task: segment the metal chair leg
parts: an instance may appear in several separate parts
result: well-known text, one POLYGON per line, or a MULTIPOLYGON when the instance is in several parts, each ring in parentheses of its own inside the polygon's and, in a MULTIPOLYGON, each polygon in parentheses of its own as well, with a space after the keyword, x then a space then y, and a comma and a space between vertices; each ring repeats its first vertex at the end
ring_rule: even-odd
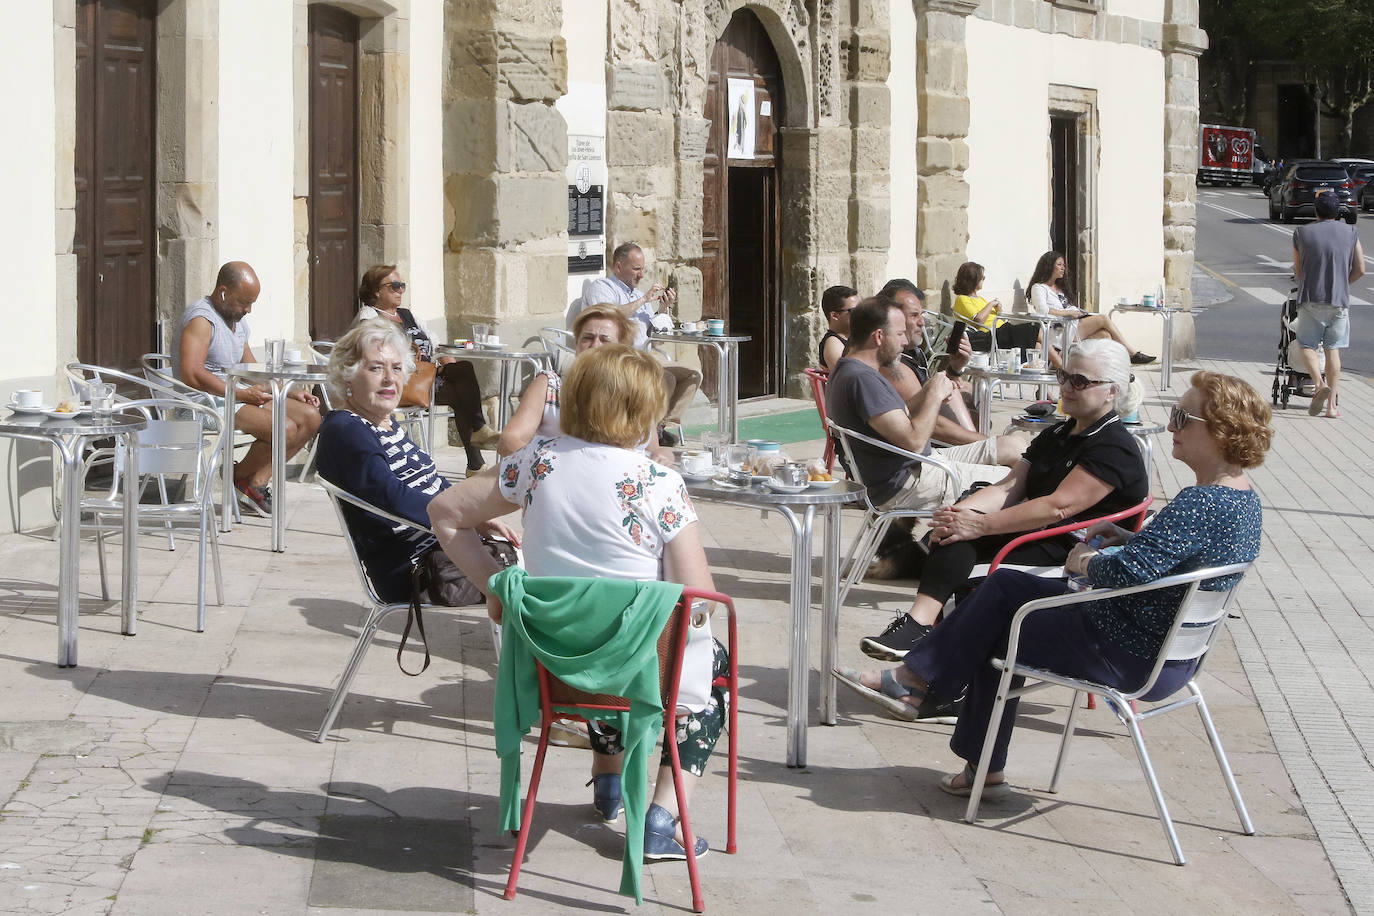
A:
POLYGON ((507 900, 513 900, 516 895, 519 874, 525 853, 530 831, 538 787, 548 748, 552 718, 546 709, 535 761, 531 776, 510 872, 503 896, 507 900))
POLYGON ((1048 791, 1055 794, 1058 790, 1058 786, 1063 766, 1066 760, 1069 743, 1074 734, 1077 714, 1079 707, 1078 701, 1083 692, 1075 690, 1072 696, 1066 721, 1048 791))
POLYGON ((1197 709, 1242 825, 1242 831, 1247 835, 1253 835, 1255 831, 1232 771, 1223 749, 1221 742, 1200 689, 1194 682, 1189 682, 1189 689, 1197 699, 1197 709))
MULTIPOLYGON (((110 596, 108 585, 107 568, 105 553, 105 531, 97 529, 97 547, 98 563, 100 575, 102 599, 109 600, 110 596)), ((101 521, 101 516, 95 515, 97 526, 101 521)))
POLYGON ((1123 716, 1131 735, 1143 773, 1151 793, 1163 829, 1170 847, 1175 864, 1182 866, 1186 863, 1173 823, 1146 748, 1137 717, 1126 702, 1118 697, 1113 697, 1112 700, 1120 705, 1119 711, 1123 716))
POLYGON ((375 606, 357 639, 316 736, 316 743, 322 743, 331 729, 344 701, 348 695, 351 684, 375 636, 381 622, 392 611, 408 607, 404 604, 375 606))

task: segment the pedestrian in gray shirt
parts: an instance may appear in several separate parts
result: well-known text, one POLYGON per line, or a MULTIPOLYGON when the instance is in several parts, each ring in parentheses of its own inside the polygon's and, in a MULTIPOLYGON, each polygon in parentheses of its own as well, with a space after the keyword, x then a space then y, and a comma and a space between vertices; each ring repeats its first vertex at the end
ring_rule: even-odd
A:
POLYGON ((1327 418, 1339 417, 1337 394, 1340 369, 1339 350, 1349 345, 1349 285, 1364 275, 1364 253, 1354 227, 1339 222, 1340 202, 1334 193, 1318 195, 1314 208, 1318 222, 1297 228, 1294 233, 1294 274, 1299 283, 1296 334, 1307 369, 1316 387, 1308 412, 1315 417, 1325 408, 1327 418), (1319 345, 1325 350, 1326 370, 1324 379, 1316 351, 1319 345))

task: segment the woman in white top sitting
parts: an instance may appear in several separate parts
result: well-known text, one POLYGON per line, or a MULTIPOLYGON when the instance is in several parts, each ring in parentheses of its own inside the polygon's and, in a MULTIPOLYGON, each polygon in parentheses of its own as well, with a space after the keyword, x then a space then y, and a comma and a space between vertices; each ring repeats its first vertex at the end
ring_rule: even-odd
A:
POLYGON ((1084 340, 1092 338, 1111 339, 1126 347, 1133 365, 1153 363, 1157 358, 1132 348, 1111 319, 1105 315, 1091 313, 1072 305, 1072 289, 1066 274, 1066 260, 1058 251, 1048 251, 1039 258, 1028 285, 1027 298, 1030 311, 1042 316, 1048 315, 1078 321, 1077 337, 1084 340))
MULTIPOLYGON (((649 439, 667 401, 661 364, 649 353, 616 343, 590 349, 575 361, 562 387, 561 431, 547 437, 538 434, 525 447, 502 459, 496 473, 468 478, 435 497, 428 509, 435 535, 458 567, 485 591, 488 577, 499 570, 468 528, 520 509, 523 522, 524 565, 529 575, 547 577, 592 577, 679 582, 689 587, 715 590, 691 502, 679 473, 652 460, 638 445, 649 439)), ((700 778, 722 727, 725 697, 709 683, 729 663, 724 650, 712 638, 689 640, 680 688, 704 700, 679 711, 676 738, 684 772, 700 778), (691 671, 701 676, 688 684, 691 671)), ((651 860, 685 858, 670 764, 665 757, 647 814, 644 841, 645 858, 651 860)), ((619 734, 594 722, 592 730, 594 807, 607 822, 619 817, 621 810, 619 734)), ((500 622, 503 608, 489 593, 489 614, 500 622)), ((709 845, 698 835, 695 855, 704 855, 709 845)), ((689 795, 697 779, 685 779, 683 795, 689 795)))

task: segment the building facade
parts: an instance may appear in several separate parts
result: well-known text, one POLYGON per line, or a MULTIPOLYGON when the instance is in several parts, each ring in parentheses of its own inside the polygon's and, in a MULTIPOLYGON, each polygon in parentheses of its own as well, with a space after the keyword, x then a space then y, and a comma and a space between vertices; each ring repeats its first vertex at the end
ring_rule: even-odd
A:
MULTIPOLYGON (((794 394, 823 327, 816 308, 823 288, 842 282, 869 293, 890 276, 907 276, 942 297, 962 260, 985 264, 988 294, 1018 302, 1035 259, 1051 245, 1064 250, 1088 308, 1164 287, 1170 303, 1188 305, 1193 245, 1198 55, 1205 45, 1194 0, 275 0, 54 0, 9 11, 20 34, 53 36, 0 59, 0 80, 19 88, 10 108, 24 140, 0 147, 20 218, 0 224, 0 240, 16 264, 4 385, 57 390, 61 367, 73 359, 128 366, 143 352, 163 348, 184 305, 209 291, 222 260, 249 260, 262 278, 263 294, 249 319, 254 337, 330 338, 348 325, 358 273, 372 263, 397 263, 409 283, 408 304, 437 337, 465 336, 470 322, 493 322, 504 339, 520 341, 563 317, 614 245, 631 239, 644 247, 652 276, 677 288, 679 317, 719 316, 754 338, 744 357, 743 395, 794 394)), ((22 447, 7 442, 15 528, 48 503, 17 480, 22 447)))

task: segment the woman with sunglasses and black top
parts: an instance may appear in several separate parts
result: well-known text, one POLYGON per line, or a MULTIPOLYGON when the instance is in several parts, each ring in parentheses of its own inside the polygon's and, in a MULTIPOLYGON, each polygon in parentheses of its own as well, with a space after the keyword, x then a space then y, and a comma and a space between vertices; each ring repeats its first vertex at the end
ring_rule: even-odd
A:
MULTIPOLYGON (((1124 588, 1210 567, 1253 562, 1260 549, 1262 510, 1245 472, 1261 464, 1272 440, 1271 409, 1255 388, 1235 377, 1204 371, 1193 374, 1190 387, 1171 411, 1172 454, 1193 472, 1196 484, 1184 488, 1138 533, 1104 522, 1087 530, 1088 542, 1101 538, 1099 545, 1077 544, 1065 562, 1066 573, 1084 576, 1093 587, 1124 588)), ((958 796, 968 797, 989 724, 1001 672, 988 662, 1005 649, 1013 616, 1025 602, 1064 594, 1069 585, 1063 578, 1045 578, 1000 568, 896 668, 880 672, 837 672, 845 684, 898 719, 922 719, 924 706, 939 706, 939 697, 968 692, 949 746, 967 765, 941 779, 941 789, 958 796)), ((1040 611, 1026 618, 1018 641, 1018 662, 1118 687, 1141 683, 1152 670, 1174 619, 1182 586, 1040 611)), ((1003 772, 1018 703, 1011 699, 1006 705, 990 757, 984 797, 1002 796, 1011 791, 1003 772)), ((1167 661, 1145 702, 1167 698, 1193 678, 1201 659, 1167 661)), ((1200 588, 1211 591, 1233 588, 1235 575, 1205 581, 1200 588)))
MULTIPOLYGON (((1149 476, 1139 447, 1114 410, 1115 399, 1128 390, 1131 369, 1125 349, 1113 341, 1088 340, 1071 347, 1065 369, 1058 370, 1063 410, 1069 419, 1037 435, 1007 478, 969 494, 957 504, 932 513, 929 554, 924 560, 917 597, 908 613, 897 618, 882 635, 861 640, 861 651, 880 660, 898 661, 933 629, 948 598, 970 586, 970 575, 976 564, 990 562, 1002 547, 1017 536, 1037 529, 1111 514, 1142 502, 1149 491, 1149 476)), ((1011 552, 1003 562, 1016 565, 1055 566, 1062 564, 1077 540, 1069 534, 1029 542, 1011 552)))
MULTIPOLYGON (((482 396, 472 363, 441 356, 437 369, 438 385, 434 395, 434 402, 451 408, 455 425, 465 449, 469 475, 485 466, 480 447, 494 445, 499 434, 487 426, 482 409, 482 396)), ((355 322, 377 317, 388 319, 400 325, 416 349, 418 359, 428 362, 435 362, 433 343, 410 311, 400 305, 407 285, 400 277, 395 265, 374 265, 364 273, 358 291, 360 306, 355 322)))

